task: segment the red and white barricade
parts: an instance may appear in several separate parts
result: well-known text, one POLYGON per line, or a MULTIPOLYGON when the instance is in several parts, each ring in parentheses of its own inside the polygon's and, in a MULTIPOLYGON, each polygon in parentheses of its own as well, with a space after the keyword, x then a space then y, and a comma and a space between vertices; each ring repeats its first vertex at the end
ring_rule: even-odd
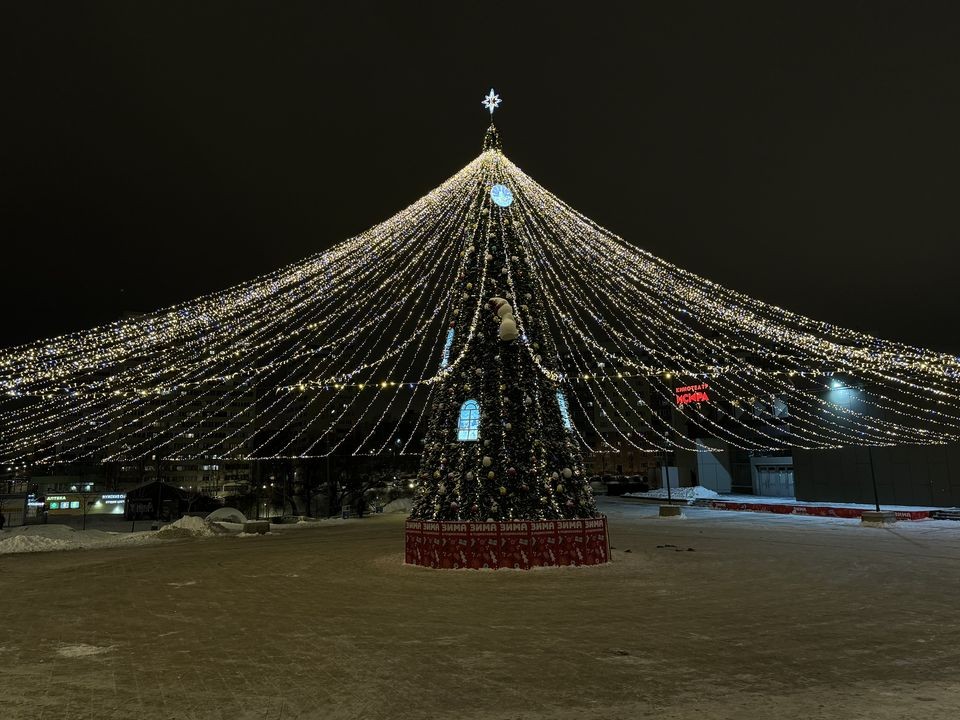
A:
POLYGON ((407 520, 405 530, 405 563, 441 569, 529 569, 533 567, 596 565, 609 562, 610 556, 606 516, 596 518, 568 520, 479 522, 407 520))

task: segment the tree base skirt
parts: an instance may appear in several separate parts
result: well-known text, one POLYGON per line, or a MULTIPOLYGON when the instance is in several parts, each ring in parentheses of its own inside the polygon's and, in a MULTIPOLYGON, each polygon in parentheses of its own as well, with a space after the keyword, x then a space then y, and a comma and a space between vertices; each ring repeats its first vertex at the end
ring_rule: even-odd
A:
POLYGON ((570 520, 478 522, 407 520, 405 530, 405 563, 438 569, 528 569, 536 567, 551 567, 597 565, 610 562, 609 541, 606 516, 597 518, 570 520))

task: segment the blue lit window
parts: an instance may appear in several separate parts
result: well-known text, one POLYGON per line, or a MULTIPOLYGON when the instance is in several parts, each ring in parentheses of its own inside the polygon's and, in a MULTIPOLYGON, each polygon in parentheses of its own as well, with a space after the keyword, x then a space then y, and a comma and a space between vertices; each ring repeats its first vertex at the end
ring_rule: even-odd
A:
POLYGON ((477 441, 480 421, 479 405, 476 400, 470 399, 462 404, 459 415, 458 432, 458 441, 477 441))
POLYGON ((561 390, 557 390, 556 395, 563 423, 566 429, 572 431, 573 429, 568 406, 565 396, 561 390))
POLYGON ((449 362, 449 354, 454 337, 454 329, 450 328, 448 331, 444 347, 443 349, 440 367, 442 369, 446 368, 449 362))

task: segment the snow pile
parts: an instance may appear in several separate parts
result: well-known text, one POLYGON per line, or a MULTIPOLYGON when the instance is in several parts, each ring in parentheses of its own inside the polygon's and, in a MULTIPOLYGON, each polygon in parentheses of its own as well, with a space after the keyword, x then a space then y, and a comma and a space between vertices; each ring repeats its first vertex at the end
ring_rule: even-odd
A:
POLYGON ((384 513, 401 512, 409 512, 411 505, 411 498, 405 497, 398 498, 388 503, 384 508, 384 513))
POLYGON ((38 535, 19 534, 7 539, 0 541, 0 554, 39 552, 72 549, 78 547, 66 540, 50 538, 38 535))
POLYGON ((96 530, 76 530, 64 525, 52 524, 50 525, 22 526, 13 528, 1 535, 0 544, 0 554, 85 549, 94 549, 135 545, 157 542, 157 532, 143 532, 121 533, 96 530))
POLYGON ((158 530, 156 536, 163 539, 182 538, 210 537, 223 534, 223 530, 211 522, 202 518, 191 516, 184 516, 178 520, 158 530))
POLYGON ((72 543, 76 542, 78 537, 89 537, 106 536, 107 533, 92 530, 86 531, 79 531, 65 525, 55 524, 45 524, 41 525, 22 526, 9 528, 8 532, 13 535, 36 536, 41 536, 48 539, 63 540, 72 543))
MULTIPOLYGON (((690 487, 670 488, 670 497, 674 500, 683 500, 690 502, 699 499, 714 499, 721 496, 716 492, 701 486, 690 487)), ((659 499, 667 499, 668 495, 666 487, 660 489, 638 493, 624 493, 623 497, 629 497, 659 499)))

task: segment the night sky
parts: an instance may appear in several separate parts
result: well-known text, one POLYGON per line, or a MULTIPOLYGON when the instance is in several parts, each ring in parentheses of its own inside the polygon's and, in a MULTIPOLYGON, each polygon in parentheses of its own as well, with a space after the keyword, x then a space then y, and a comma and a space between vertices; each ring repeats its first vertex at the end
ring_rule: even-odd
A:
POLYGON ((948 5, 859 3, 442 3, 194 2, 23 2, 0 11, 6 38, 0 51, 0 238, 2 245, 0 345, 10 345, 118 319, 124 311, 152 310, 233 285, 327 247, 389 217, 450 176, 479 153, 488 117, 480 102, 492 85, 504 99, 496 117, 507 155, 537 181, 602 225, 657 255, 738 290, 815 318, 943 351, 960 352, 958 270, 960 226, 960 48, 957 13, 948 5))

